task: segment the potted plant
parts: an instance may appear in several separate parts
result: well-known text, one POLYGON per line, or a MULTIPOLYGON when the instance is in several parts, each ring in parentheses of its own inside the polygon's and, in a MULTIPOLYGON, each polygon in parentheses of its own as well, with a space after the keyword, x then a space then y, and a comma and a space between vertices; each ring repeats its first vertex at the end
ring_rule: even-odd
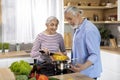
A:
POLYGON ((2 51, 3 46, 1 42, 0 43, 0 54, 2 51))
POLYGON ((3 43, 3 46, 4 52, 8 52, 9 50, 9 43, 3 43))
POLYGON ((98 27, 99 31, 100 31, 101 39, 101 46, 103 46, 107 45, 110 37, 111 31, 105 27, 103 25, 102 27, 98 27))

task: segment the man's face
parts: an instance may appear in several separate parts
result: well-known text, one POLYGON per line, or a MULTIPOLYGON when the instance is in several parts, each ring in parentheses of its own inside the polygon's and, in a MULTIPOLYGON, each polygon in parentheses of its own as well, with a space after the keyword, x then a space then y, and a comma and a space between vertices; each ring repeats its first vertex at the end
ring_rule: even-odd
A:
POLYGON ((67 22, 68 20, 69 25, 70 23, 74 29, 75 28, 78 27, 79 23, 78 15, 72 15, 72 13, 68 12, 69 13, 65 13, 65 18, 67 22))

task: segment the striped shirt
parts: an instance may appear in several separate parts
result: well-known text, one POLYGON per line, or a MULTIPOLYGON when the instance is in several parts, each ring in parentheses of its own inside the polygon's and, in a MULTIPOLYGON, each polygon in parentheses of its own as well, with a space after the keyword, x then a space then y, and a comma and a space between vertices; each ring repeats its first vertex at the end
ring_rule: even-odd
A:
POLYGON ((53 35, 48 35, 44 33, 40 33, 39 35, 38 33, 37 39, 36 37, 34 44, 33 42, 33 46, 30 54, 31 56, 32 57, 41 61, 44 61, 42 60, 46 57, 43 57, 39 51, 40 49, 47 48, 50 52, 54 53, 55 52, 65 52, 65 49, 64 42, 63 38, 61 34, 57 33, 53 35))

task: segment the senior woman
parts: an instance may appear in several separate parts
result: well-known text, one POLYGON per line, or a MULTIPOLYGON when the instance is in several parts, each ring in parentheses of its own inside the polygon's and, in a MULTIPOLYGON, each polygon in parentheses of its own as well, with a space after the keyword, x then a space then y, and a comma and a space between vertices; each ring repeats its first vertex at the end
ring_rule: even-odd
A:
POLYGON ((64 44, 64 42, 63 38, 61 34, 56 32, 56 31, 58 27, 59 22, 57 18, 53 16, 50 16, 46 21, 46 26, 47 28, 42 32, 38 34, 37 39, 36 37, 34 44, 33 42, 33 46, 30 54, 32 58, 33 57, 35 59, 37 59, 37 62, 41 63, 45 61, 51 62, 52 60, 53 59, 49 57, 51 56, 48 56, 49 53, 53 53, 58 52, 61 54, 65 54, 66 52, 64 44), (44 54, 42 53, 43 51, 44 53, 44 54))

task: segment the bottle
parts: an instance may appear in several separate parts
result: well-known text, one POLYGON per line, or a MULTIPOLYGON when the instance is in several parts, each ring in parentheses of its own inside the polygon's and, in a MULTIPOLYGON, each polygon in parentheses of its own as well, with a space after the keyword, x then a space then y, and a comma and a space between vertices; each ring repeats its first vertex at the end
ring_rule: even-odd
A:
POLYGON ((99 19, 98 15, 96 13, 95 15, 94 13, 93 18, 94 21, 98 21, 99 19))
POLYGON ((16 45, 16 51, 20 51, 20 44, 18 42, 16 45))

